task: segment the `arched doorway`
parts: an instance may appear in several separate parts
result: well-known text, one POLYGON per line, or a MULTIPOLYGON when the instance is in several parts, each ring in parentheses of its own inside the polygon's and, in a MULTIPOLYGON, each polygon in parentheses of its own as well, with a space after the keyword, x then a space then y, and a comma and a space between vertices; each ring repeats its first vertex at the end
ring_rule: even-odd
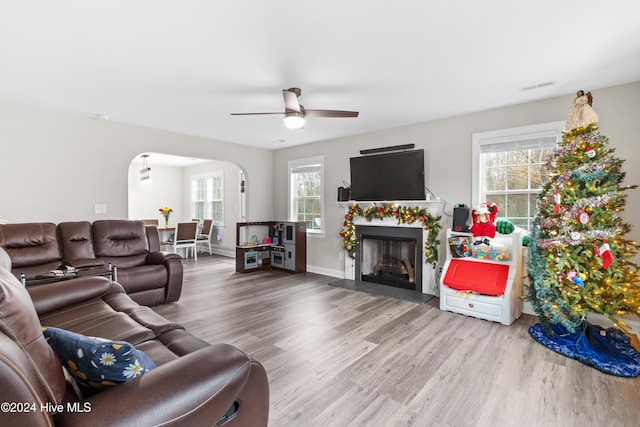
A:
POLYGON ((169 206, 173 211, 170 216, 170 224, 195 218, 205 219, 209 218, 214 220, 215 231, 212 240, 216 252, 231 256, 235 255, 235 223, 246 219, 246 202, 245 193, 246 185, 245 172, 237 165, 231 162, 171 155, 161 153, 145 152, 135 157, 130 163, 128 179, 128 218, 133 219, 158 219, 164 221, 158 209, 169 206), (141 170, 148 168, 149 179, 142 179, 141 170))

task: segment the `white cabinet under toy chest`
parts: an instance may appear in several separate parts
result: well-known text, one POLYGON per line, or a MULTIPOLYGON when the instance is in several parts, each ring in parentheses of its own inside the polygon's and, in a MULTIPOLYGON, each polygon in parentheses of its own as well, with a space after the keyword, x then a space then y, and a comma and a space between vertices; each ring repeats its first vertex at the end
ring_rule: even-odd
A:
POLYGON ((474 236, 468 233, 454 232, 448 229, 447 234, 448 251, 440 281, 440 309, 510 325, 521 315, 522 311, 522 232, 518 229, 509 235, 497 234, 489 243, 474 245, 474 236))

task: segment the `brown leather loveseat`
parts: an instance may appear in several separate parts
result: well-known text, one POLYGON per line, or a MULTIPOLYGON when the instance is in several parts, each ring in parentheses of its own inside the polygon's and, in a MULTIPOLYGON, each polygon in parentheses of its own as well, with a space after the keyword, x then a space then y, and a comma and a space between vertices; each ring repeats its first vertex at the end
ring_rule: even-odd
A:
POLYGON ((118 284, 103 277, 86 277, 46 284, 24 287, 14 275, 0 266, 0 400, 3 406, 0 412, 0 425, 7 427, 16 426, 214 426, 262 427, 267 425, 269 404, 268 382, 264 368, 235 347, 225 344, 211 345, 191 335, 180 326, 167 320, 147 307, 140 306, 129 298, 118 284), (80 395, 74 390, 73 381, 65 380, 61 359, 44 338, 41 326, 61 328, 80 334, 128 342, 151 359, 156 367, 139 376, 91 395, 80 395))
POLYGON ((152 306, 179 300, 182 288, 183 268, 181 257, 174 253, 160 251, 158 231, 156 227, 144 225, 143 221, 121 220, 100 220, 92 223, 87 221, 52 223, 45 222, 33 223, 0 224, 0 246, 9 254, 12 264, 11 270, 18 279, 23 273, 27 281, 46 274, 64 264, 77 268, 83 272, 105 270, 109 264, 117 268, 117 280, 132 299, 140 304, 152 306))

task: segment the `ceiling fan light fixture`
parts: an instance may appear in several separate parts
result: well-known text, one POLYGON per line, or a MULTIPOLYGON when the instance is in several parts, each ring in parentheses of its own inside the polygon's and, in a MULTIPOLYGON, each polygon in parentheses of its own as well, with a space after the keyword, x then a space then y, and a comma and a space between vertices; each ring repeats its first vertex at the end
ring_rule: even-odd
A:
POLYGON ((295 112, 289 112, 285 113, 284 123, 287 128, 294 129, 300 129, 304 127, 305 121, 303 113, 293 111, 295 112))

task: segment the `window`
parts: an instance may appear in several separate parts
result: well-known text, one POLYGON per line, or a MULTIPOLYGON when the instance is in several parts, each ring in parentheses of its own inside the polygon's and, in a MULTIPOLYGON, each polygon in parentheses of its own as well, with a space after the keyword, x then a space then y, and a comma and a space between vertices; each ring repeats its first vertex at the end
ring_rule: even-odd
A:
POLYGON ((323 202, 322 198, 323 192, 323 177, 324 173, 323 162, 323 156, 288 161, 289 178, 289 189, 290 211, 289 216, 291 221, 305 221, 308 233, 319 234, 323 233, 323 202))
POLYGON ((472 138, 473 172, 473 205, 484 201, 497 204, 499 208, 498 217, 509 219, 515 225, 529 231, 531 223, 537 212, 536 200, 539 192, 550 177, 545 165, 546 157, 553 153, 557 144, 561 139, 564 122, 553 122, 551 123, 473 134, 472 138))
POLYGON ((222 172, 218 172, 212 174, 194 177, 191 179, 191 209, 193 218, 206 219, 212 219, 213 223, 217 225, 224 225, 224 185, 222 172))

